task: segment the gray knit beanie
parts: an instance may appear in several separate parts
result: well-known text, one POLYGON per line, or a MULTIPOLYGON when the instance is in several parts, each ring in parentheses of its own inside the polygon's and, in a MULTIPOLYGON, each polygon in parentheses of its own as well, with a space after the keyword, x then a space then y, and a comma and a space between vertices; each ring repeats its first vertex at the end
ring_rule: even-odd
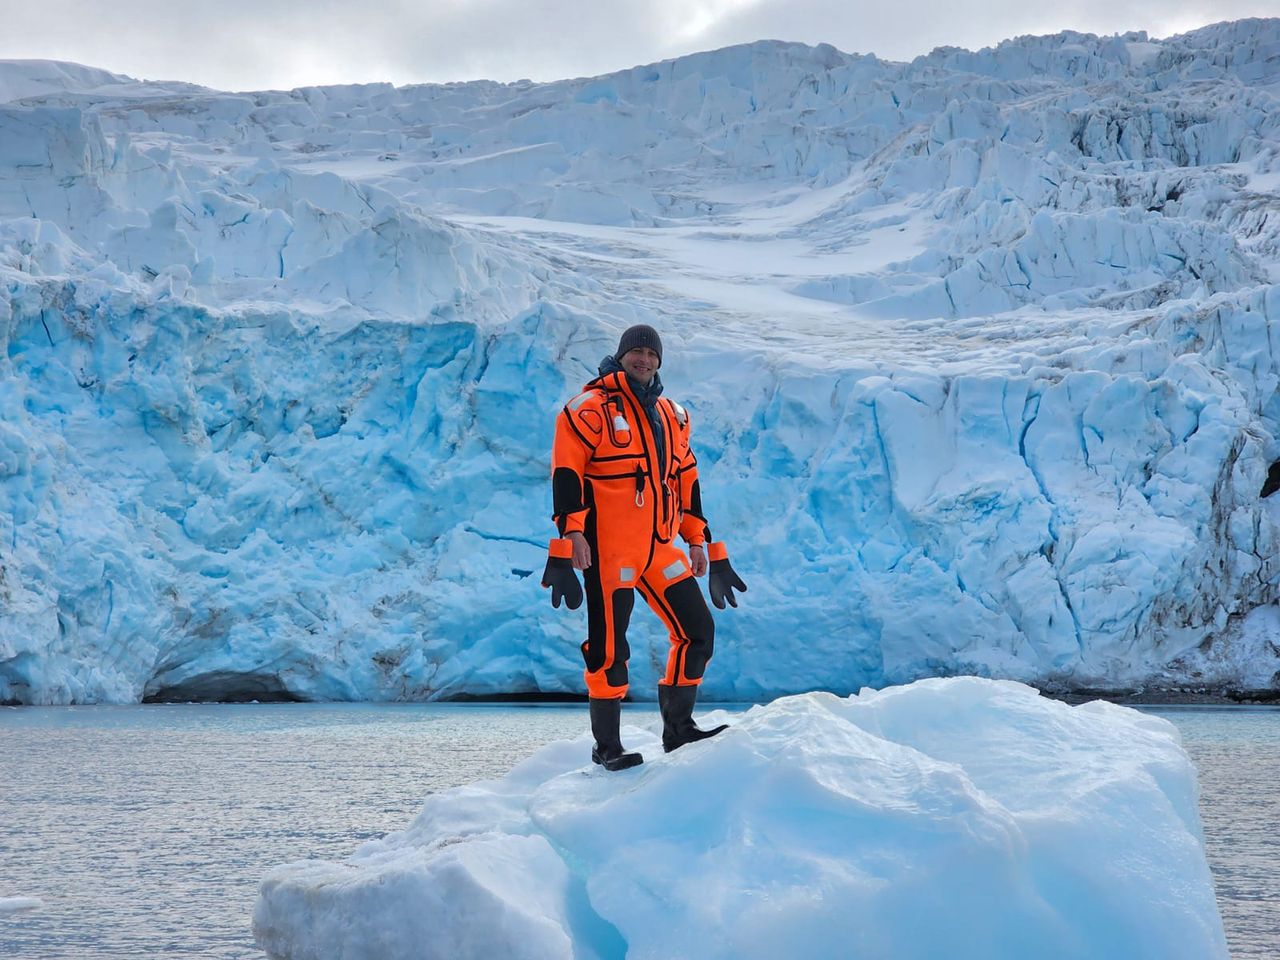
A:
POLYGON ((660 368, 662 361, 662 346, 660 336, 653 327, 643 324, 630 326, 622 335, 615 353, 615 359, 620 360, 628 351, 640 347, 649 347, 657 354, 660 368))

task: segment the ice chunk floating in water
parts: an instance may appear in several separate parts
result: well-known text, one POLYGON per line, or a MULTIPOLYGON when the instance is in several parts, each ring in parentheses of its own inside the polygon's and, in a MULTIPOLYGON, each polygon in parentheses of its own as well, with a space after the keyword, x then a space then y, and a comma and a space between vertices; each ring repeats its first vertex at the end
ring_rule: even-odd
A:
POLYGON ((0 897, 0 916, 38 909, 44 905, 39 898, 23 896, 10 896, 8 897, 0 897))
POLYGON ((875 957, 905 960, 1029 958, 1227 958, 1227 949, 1203 848, 1194 769, 1168 722, 1102 702, 1070 707, 1015 682, 962 678, 926 681, 842 699, 828 693, 793 696, 753 709, 715 739, 663 756, 655 732, 631 728, 626 743, 644 751, 648 762, 632 771, 608 776, 587 763, 587 739, 551 744, 501 778, 432 796, 408 830, 365 845, 345 863, 301 862, 276 868, 265 877, 253 922, 258 941, 272 957, 681 958, 875 957))

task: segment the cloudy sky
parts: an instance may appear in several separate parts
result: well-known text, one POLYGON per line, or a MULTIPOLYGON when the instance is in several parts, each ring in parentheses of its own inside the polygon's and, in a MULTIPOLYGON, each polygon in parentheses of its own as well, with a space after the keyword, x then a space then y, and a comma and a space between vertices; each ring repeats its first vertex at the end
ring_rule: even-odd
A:
POLYGON ((184 80, 230 90, 285 88, 313 84, 388 81, 398 84, 483 78, 544 80, 592 75, 703 50, 765 38, 830 43, 843 50, 903 61, 942 44, 976 48, 1013 36, 1071 29, 1102 34, 1142 29, 1159 38, 1221 20, 1280 14, 1276 0, 362 0, 226 0, 196 3, 171 0, 0 0, 0 59, 60 59, 100 67, 139 78, 184 80))

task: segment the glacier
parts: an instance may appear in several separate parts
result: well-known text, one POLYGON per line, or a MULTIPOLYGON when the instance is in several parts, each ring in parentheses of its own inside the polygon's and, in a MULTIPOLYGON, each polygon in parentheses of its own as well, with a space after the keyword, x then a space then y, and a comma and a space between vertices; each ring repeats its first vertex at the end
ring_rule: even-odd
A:
MULTIPOLYGON (((691 411, 709 519, 752 591, 723 618, 703 697, 756 700, 820 687, 838 693, 966 672, 1065 691, 1183 689, 1272 696, 1280 687, 1280 624, 1276 612, 1280 520, 1267 476, 1280 457, 1280 20, 1246 20, 1158 40, 1145 34, 1024 36, 978 52, 945 47, 906 63, 769 40, 579 80, 227 92, 44 61, 0 61, 0 702, 134 702, 145 699, 419 699, 580 691, 582 616, 552 610, 536 580, 552 530, 548 476, 552 418, 630 323, 649 322, 664 334, 666 391, 691 411)), ((634 695, 651 695, 666 643, 654 618, 632 623, 634 695)))
POLYGON ((843 699, 824 693, 798 695, 753 708, 719 736, 663 756, 657 729, 629 728, 626 743, 645 750, 647 763, 616 775, 589 769, 589 736, 547 745, 503 777, 433 794, 407 829, 365 844, 343 862, 303 861, 274 867, 263 879, 253 917, 256 941, 273 958, 606 958, 772 959, 778 957, 1004 958, 1226 960, 1228 952, 1203 846, 1194 769, 1169 722, 1101 701, 1070 708, 1018 683, 962 677, 927 680, 843 699))

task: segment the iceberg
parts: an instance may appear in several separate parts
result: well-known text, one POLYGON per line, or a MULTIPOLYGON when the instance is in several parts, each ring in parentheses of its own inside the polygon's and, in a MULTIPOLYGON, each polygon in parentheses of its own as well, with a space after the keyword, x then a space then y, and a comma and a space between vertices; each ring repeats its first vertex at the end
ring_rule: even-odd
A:
MULTIPOLYGON (((655 324, 667 344, 664 382, 691 416, 709 520, 753 591, 719 627, 704 698, 759 700, 820 687, 839 693, 965 672, 1065 690, 1204 689, 1275 696, 1280 654, 1245 623, 1280 600, 1280 499, 1263 495, 1280 456, 1280 121, 1275 19, 1231 22, 1164 39, 1072 33, 1018 38, 978 52, 944 48, 905 64, 794 43, 760 42, 558 83, 377 84, 231 93, 40 61, 0 61, 0 702, 67 703, 187 699, 415 700, 580 690, 582 618, 552 610, 537 582, 549 537, 551 420, 632 322, 655 324)), ((637 695, 654 688, 654 659, 638 652, 631 667, 637 695)), ((663 647, 656 622, 636 618, 633 649, 663 647)))
POLYGON ((952 677, 848 696, 806 693, 752 708, 719 737, 662 755, 656 730, 631 726, 626 743, 646 753, 644 765, 615 775, 590 767, 587 739, 549 744, 504 777, 432 795, 408 829, 362 846, 344 863, 308 861, 273 868, 263 880, 253 919, 257 943, 277 960, 341 955, 347 958, 664 958, 891 957, 895 960, 1110 957, 1212 960, 1229 956, 1203 848, 1194 769, 1168 722, 1104 702, 1068 707, 1016 682, 952 677))

